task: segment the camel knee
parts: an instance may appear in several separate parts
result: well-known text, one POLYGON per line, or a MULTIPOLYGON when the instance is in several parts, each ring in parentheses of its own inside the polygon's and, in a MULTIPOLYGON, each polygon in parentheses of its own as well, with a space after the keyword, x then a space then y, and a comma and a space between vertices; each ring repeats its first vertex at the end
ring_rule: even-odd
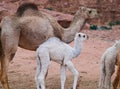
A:
POLYGON ((38 79, 38 83, 42 85, 44 85, 44 77, 43 76, 39 76, 38 79))
POLYGON ((77 70, 74 75, 78 80, 79 74, 79 72, 77 70))
POLYGON ((38 81, 38 76, 34 76, 36 77, 34 79, 37 84, 38 81))

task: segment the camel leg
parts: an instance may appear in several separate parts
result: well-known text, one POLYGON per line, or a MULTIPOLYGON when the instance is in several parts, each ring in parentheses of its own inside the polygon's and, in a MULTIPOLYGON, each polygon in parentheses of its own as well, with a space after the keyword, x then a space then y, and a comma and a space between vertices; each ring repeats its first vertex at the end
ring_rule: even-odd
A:
POLYGON ((120 66, 118 65, 117 71, 116 75, 117 74, 113 82, 113 89, 117 89, 118 83, 119 83, 120 75, 120 66))
POLYGON ((8 82, 7 72, 8 70, 9 63, 13 58, 17 50, 18 44, 20 33, 20 29, 16 27, 15 23, 16 24, 13 20, 14 20, 16 19, 11 20, 13 19, 9 17, 5 17, 2 21, 1 23, 2 23, 1 39, 2 48, 2 52, 1 65, 1 71, 0 69, 1 73, 0 80, 2 84, 3 89, 10 89, 8 82))
POLYGON ((79 74, 75 67, 74 68, 74 64, 70 61, 66 62, 68 63, 64 63, 66 64, 68 69, 74 74, 74 78, 73 89, 76 89, 78 79, 79 75, 79 74))
POLYGON ((119 73, 118 84, 116 89, 120 89, 120 71, 117 73, 119 73))
MULTIPOLYGON (((42 48, 39 53, 40 69, 41 69, 37 79, 39 80, 37 81, 38 83, 41 88, 41 89, 45 89, 45 80, 44 82, 47 72, 48 72, 48 68, 50 64, 50 60, 48 51, 49 50, 42 48)), ((38 87, 38 89, 39 89, 39 88, 38 87)))
POLYGON ((100 77, 99 88, 102 89, 104 88, 105 80, 105 72, 104 74, 102 70, 100 77))
POLYGON ((37 59, 37 64, 36 68, 37 66, 36 71, 35 80, 37 89, 38 89, 42 88, 40 87, 38 81, 38 77, 40 73, 41 68, 40 70, 40 68, 41 64, 38 56, 37 59))
POLYGON ((3 59, 1 61, 1 79, 2 87, 5 89, 10 89, 9 85, 8 84, 8 79, 7 74, 9 63, 12 59, 13 58, 15 53, 14 54, 6 55, 8 56, 3 56, 3 59))
POLYGON ((106 74, 105 83, 105 87, 106 89, 110 89, 111 85, 111 77, 113 74, 115 70, 115 65, 113 64, 110 65, 109 62, 107 66, 106 64, 106 74))
MULTIPOLYGON (((8 82, 8 78, 7 74, 9 65, 9 63, 13 58, 15 54, 16 51, 11 51, 13 52, 4 52, 6 53, 2 55, 1 66, 1 81, 3 89, 10 89, 8 82)), ((17 50, 17 47, 13 46, 14 47, 16 48, 13 48, 17 50)))
POLYGON ((48 62, 47 64, 43 64, 41 70, 41 71, 38 77, 38 83, 41 85, 38 85, 42 88, 40 89, 45 89, 45 83, 44 79, 45 81, 45 76, 47 72, 49 66, 48 62), (43 69, 43 67, 44 67, 44 68, 43 69))
POLYGON ((99 87, 101 89, 105 88, 104 87, 105 82, 105 78, 106 74, 104 64, 102 64, 100 76, 99 87))
POLYGON ((62 65, 61 66, 61 89, 64 89, 64 87, 66 79, 66 66, 62 65))
MULTIPOLYGON (((41 89, 41 85, 40 87, 38 80, 39 82, 38 77, 40 75, 41 67, 40 68, 41 65, 39 57, 37 57, 37 62, 36 71, 35 80, 37 89, 41 89)), ((45 80, 46 79, 48 72, 48 70, 45 76, 45 80)))
POLYGON ((3 59, 1 61, 1 81, 3 89, 10 89, 9 85, 8 84, 8 80, 7 73, 6 73, 8 69, 9 60, 8 59, 6 60, 3 56, 3 59))
MULTIPOLYGON (((120 81, 118 83, 117 89, 120 89, 120 81)), ((119 79, 120 80, 120 76, 119 79)))

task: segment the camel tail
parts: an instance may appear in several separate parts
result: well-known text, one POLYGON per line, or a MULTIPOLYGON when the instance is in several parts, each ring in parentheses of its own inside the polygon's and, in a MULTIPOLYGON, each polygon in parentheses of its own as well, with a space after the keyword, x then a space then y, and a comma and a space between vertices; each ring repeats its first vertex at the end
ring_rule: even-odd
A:
POLYGON ((36 4, 32 3, 25 3, 21 5, 20 5, 17 10, 16 15, 20 17, 23 15, 26 10, 30 9, 34 11, 38 11, 38 8, 36 4))

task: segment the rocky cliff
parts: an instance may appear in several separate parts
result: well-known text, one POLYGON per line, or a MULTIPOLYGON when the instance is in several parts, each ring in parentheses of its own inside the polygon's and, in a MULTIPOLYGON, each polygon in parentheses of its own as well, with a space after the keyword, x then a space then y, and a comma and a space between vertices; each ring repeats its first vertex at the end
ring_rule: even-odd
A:
MULTIPOLYGON (((109 22, 111 21, 120 20, 120 0, 90 0, 92 1, 88 0, 0 0, 0 19, 5 16, 9 14, 13 14, 16 10, 19 5, 25 2, 33 2, 37 4, 39 8, 44 8, 52 11, 56 11, 68 14, 72 14, 72 15, 77 11, 78 7, 82 6, 93 7, 91 8, 96 8, 100 11, 102 15, 100 19, 95 19, 89 22, 101 23, 104 24, 109 22)), ((67 18, 66 16, 65 18, 67 18)))

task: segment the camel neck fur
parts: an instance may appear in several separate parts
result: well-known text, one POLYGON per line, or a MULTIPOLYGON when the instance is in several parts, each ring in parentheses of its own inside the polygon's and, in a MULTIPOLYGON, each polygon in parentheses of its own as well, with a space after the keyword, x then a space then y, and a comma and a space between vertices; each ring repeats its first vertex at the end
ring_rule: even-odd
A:
POLYGON ((73 54, 74 52, 74 57, 76 57, 80 54, 83 47, 83 41, 81 41, 83 40, 79 41, 76 39, 75 39, 74 43, 73 54))
POLYGON ((81 16, 76 16, 75 14, 75 18, 74 16, 72 23, 71 21, 70 28, 69 26, 66 30, 65 28, 64 30, 63 34, 64 32, 63 37, 65 38, 63 38, 65 42, 69 43, 73 41, 75 34, 81 30, 82 30, 87 20, 88 19, 86 19, 81 16))

